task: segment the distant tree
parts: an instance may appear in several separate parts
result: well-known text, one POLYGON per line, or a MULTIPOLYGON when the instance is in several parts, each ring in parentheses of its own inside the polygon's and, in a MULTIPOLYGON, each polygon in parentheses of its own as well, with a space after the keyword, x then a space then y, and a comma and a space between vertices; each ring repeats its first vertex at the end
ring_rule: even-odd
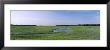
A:
POLYGON ((13 25, 12 23, 11 25, 13 25))

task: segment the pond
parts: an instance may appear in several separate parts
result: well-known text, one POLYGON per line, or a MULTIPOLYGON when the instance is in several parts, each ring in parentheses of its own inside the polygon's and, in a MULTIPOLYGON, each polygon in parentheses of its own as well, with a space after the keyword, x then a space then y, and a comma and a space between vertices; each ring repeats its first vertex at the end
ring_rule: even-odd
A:
POLYGON ((54 31, 52 32, 72 32, 73 30, 66 28, 57 28, 52 30, 54 31))

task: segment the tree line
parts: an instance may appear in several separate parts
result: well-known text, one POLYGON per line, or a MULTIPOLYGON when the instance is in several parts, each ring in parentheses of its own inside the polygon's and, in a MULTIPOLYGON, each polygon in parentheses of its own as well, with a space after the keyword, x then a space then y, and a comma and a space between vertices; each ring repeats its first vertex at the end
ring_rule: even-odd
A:
POLYGON ((77 25, 55 25, 58 26, 100 26, 100 24, 79 24, 77 25))
MULTIPOLYGON (((100 26, 100 24, 79 24, 77 25, 55 25, 58 26, 100 26)), ((11 24, 11 25, 16 26, 38 26, 36 25, 15 25, 11 24)))

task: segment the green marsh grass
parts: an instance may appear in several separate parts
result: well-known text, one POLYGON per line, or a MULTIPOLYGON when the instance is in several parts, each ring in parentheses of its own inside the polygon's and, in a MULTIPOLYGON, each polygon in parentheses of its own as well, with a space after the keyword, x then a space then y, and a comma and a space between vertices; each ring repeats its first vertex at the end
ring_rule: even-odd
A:
POLYGON ((11 40, 100 40, 100 26, 67 26, 73 30, 72 32, 62 33, 64 32, 52 32, 52 29, 57 28, 64 28, 64 26, 11 26, 11 40))

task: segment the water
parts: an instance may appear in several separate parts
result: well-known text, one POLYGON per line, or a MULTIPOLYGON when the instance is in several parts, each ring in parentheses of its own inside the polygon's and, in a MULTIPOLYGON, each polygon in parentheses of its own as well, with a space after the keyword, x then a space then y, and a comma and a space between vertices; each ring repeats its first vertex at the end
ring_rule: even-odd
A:
POLYGON ((71 32, 74 31, 69 28, 57 28, 52 31, 54 32, 71 32))

